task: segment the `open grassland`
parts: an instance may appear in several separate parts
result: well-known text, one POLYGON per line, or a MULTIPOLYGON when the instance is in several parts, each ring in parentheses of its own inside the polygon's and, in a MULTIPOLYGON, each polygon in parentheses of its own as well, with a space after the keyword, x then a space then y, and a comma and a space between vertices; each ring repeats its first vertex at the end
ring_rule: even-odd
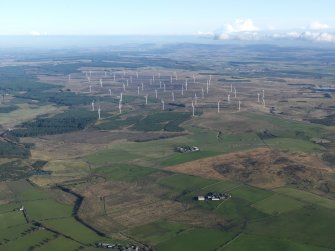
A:
POLYGON ((292 188, 286 187, 282 187, 284 188, 278 188, 274 190, 276 192, 293 198, 302 202, 307 203, 318 205, 331 209, 335 209, 335 201, 321 196, 304 191, 292 188))
POLYGON ((234 234, 233 233, 223 232, 218 230, 210 229, 194 229, 182 233, 171 239, 167 241, 161 243, 156 246, 157 251, 182 250, 188 250, 192 251, 199 250, 214 250, 220 247, 233 238, 234 234))
POLYGON ((295 242, 283 239, 277 239, 266 237, 254 235, 247 235, 243 234, 223 247, 218 250, 223 251, 255 251, 253 250, 266 251, 270 250, 273 251, 283 251, 281 250, 290 251, 330 251, 331 249, 310 245, 295 242))
POLYGON ((278 194, 275 194, 258 202, 252 205, 254 207, 263 212, 269 214, 278 214, 298 209, 304 206, 305 204, 289 197, 278 194))
POLYGON ((7 128, 11 128, 26 121, 31 120, 35 118, 40 115, 47 114, 51 114, 56 113, 62 111, 62 108, 59 108, 53 105, 51 105, 47 104, 42 106, 34 104, 17 104, 19 108, 11 112, 6 114, 6 116, 1 115, 0 118, 0 123, 3 127, 7 128))

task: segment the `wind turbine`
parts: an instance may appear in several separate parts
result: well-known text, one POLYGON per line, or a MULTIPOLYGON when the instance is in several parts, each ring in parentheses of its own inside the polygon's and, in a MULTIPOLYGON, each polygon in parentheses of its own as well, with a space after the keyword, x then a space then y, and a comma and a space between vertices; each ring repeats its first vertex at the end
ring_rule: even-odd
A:
POLYGON ((257 93, 258 99, 257 103, 258 102, 259 104, 260 100, 260 93, 257 93))
POLYGON ((121 91, 120 96, 120 100, 122 103, 123 99, 123 93, 121 91))
POLYGON ((113 78, 114 82, 116 81, 116 77, 114 72, 113 74, 113 78))
POLYGON ((262 99, 266 98, 265 97, 265 92, 263 88, 262 93, 262 99))
POLYGON ((240 112, 241 108, 241 101, 239 99, 238 104, 238 109, 240 112))
POLYGON ((165 104, 163 99, 161 100, 162 106, 162 110, 165 110, 165 104))
POLYGON ((172 74, 170 77, 170 83, 172 86, 172 74))
POLYGON ((99 103, 98 110, 98 120, 101 120, 101 108, 99 103))
POLYGON ((191 105, 192 107, 192 115, 194 118, 195 114, 194 116, 195 106, 193 102, 193 100, 191 105))
POLYGON ((92 87, 93 86, 89 85, 89 90, 90 94, 92 91, 92 87))
POLYGON ((162 84, 160 80, 159 82, 160 88, 159 86, 160 90, 162 88, 162 84))
POLYGON ((95 104, 94 99, 91 104, 92 108, 92 111, 95 111, 95 104))
POLYGON ((100 87, 103 87, 102 79, 100 79, 100 87))
POLYGON ((120 99, 118 107, 119 108, 119 112, 121 115, 122 111, 122 102, 120 99))
POLYGON ((193 81, 195 85, 195 82, 196 78, 194 74, 193 75, 193 81))
POLYGON ((157 89, 155 89, 155 97, 157 100, 158 96, 157 89))
POLYGON ((166 84, 164 82, 163 86, 164 88, 164 92, 166 92, 166 84))
POLYGON ((127 82, 129 82, 127 78, 126 80, 126 87, 127 85, 127 88, 129 83, 127 82))
POLYGON ((112 96, 112 92, 110 88, 109 91, 109 95, 112 96))
POLYGON ((182 84, 181 88, 182 86, 181 92, 182 97, 184 94, 184 86, 182 84))
POLYGON ((144 85, 142 81, 141 83, 141 89, 143 92, 144 89, 144 85))
POLYGON ((126 91, 126 87, 124 83, 123 84, 123 91, 125 92, 126 91))
POLYGON ((137 70, 136 73, 136 77, 138 80, 139 75, 137 70))
POLYGON ((206 92, 208 95, 209 89, 209 81, 207 81, 206 86, 206 92))
POLYGON ((230 104, 230 94, 228 94, 227 99, 228 100, 228 104, 230 104))
POLYGON ((197 94, 195 93, 194 97, 195 101, 194 104, 197 105, 197 94))
POLYGON ((218 100, 217 105, 217 112, 220 113, 220 102, 222 101, 218 100))
POLYGON ((138 96, 140 93, 140 86, 138 86, 137 91, 138 96))
POLYGON ((235 99, 237 96, 237 92, 235 86, 234 88, 234 95, 235 99))
POLYGON ((71 74, 69 74, 68 76, 68 80, 70 83, 71 79, 71 74))
POLYGON ((188 79, 185 79, 185 89, 187 92, 188 84, 188 79))
POLYGON ((175 100, 174 92, 171 92, 172 98, 173 103, 175 100))
POLYGON ((230 87, 231 91, 229 92, 233 92, 233 88, 231 83, 230 87))
POLYGON ((148 100, 148 94, 147 94, 143 97, 145 97, 145 103, 147 106, 148 100))

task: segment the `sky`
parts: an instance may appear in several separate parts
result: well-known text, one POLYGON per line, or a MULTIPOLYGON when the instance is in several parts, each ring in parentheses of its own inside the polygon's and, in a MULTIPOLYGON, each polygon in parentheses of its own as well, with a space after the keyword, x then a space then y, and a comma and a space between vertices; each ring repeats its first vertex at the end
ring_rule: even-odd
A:
POLYGON ((0 35, 163 35, 220 34, 222 39, 230 37, 232 33, 239 32, 290 31, 294 37, 293 32, 300 32, 304 30, 321 30, 329 32, 335 30, 335 0, 329 0, 55 0, 51 1, 43 0, 2 0, 0 7, 0 35))

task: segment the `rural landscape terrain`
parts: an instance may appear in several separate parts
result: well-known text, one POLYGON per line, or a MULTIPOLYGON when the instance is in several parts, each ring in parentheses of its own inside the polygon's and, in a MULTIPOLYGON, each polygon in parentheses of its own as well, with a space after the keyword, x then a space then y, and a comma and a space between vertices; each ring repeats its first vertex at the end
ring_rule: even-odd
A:
POLYGON ((335 251, 335 226, 335 48, 327 47, 263 44, 252 44, 203 43, 162 43, 128 44, 100 47, 0 50, 0 250, 15 251, 101 250, 108 247, 115 250, 200 251, 281 251, 335 251))

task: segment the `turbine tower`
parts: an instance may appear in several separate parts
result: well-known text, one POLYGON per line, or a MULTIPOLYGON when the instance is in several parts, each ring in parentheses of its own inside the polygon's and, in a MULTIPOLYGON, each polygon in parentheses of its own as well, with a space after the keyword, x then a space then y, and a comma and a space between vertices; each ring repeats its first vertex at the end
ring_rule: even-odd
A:
POLYGON ((220 102, 222 101, 218 100, 217 105, 217 112, 220 113, 220 102))
POLYGON ((95 111, 95 104, 94 99, 91 104, 92 108, 92 111, 95 111))
POLYGON ((193 102, 193 100, 191 105, 192 107, 192 116, 194 117, 195 116, 194 111, 195 113, 195 106, 193 102))
POLYGON ((228 104, 230 104, 230 94, 228 94, 227 99, 228 100, 228 104))
POLYGON ((161 100, 162 106, 162 107, 163 112, 165 108, 164 105, 165 104, 163 99, 161 100))
POLYGON ((98 120, 101 120, 101 110, 100 105, 99 103, 98 110, 98 120))
POLYGON ((148 100, 148 94, 147 94, 143 97, 145 97, 145 103, 147 106, 148 100))

